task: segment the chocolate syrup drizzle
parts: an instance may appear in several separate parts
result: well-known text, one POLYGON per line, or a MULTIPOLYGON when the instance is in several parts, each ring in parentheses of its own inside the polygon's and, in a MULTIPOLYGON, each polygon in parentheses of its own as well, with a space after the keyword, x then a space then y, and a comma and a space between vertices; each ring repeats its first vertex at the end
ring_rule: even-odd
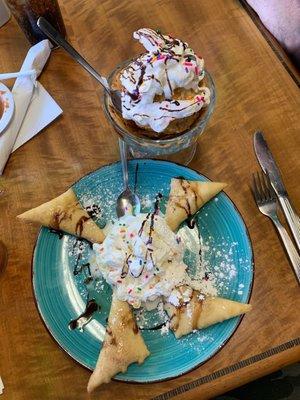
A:
POLYGON ((75 231, 76 235, 81 236, 82 236, 83 231, 84 227, 84 223, 92 218, 84 216, 83 216, 81 217, 80 217, 76 224, 75 231))
MULTIPOLYGON (((149 237, 147 243, 148 244, 152 244, 152 235, 154 231, 155 216, 158 214, 159 208, 159 204, 162 198, 163 197, 161 193, 158 193, 157 197, 156 195, 156 198, 154 206, 154 211, 150 214, 151 218, 150 226, 149 231, 149 237)), ((140 237, 143 231, 143 229, 141 230, 141 234, 139 234, 140 237)), ((142 229, 144 226, 142 223, 142 225, 142 229)))
MULTIPOLYGON (((87 243, 91 249, 93 246, 93 244, 87 240, 85 239, 76 239, 76 240, 73 246, 73 253, 78 245, 78 253, 73 271, 73 273, 75 276, 80 272, 81 272, 86 268, 88 267, 89 268, 90 264, 88 263, 81 266, 79 266, 79 262, 82 260, 82 256, 84 248, 84 243, 87 243)), ((91 275, 90 270, 89 270, 89 274, 91 275)))
POLYGON ((78 275, 78 274, 83 272, 86 268, 90 277, 91 276, 90 263, 86 263, 81 265, 80 266, 76 265, 73 272, 74 276, 78 275))
MULTIPOLYGON (((84 239, 77 239, 73 245, 73 251, 74 253, 77 246, 78 252, 73 271, 73 275, 76 276, 83 273, 85 277, 83 283, 86 285, 90 284, 94 279, 91 274, 90 264, 89 262, 79 265, 79 264, 83 257, 84 247, 85 243, 89 245, 92 249, 92 243, 84 239)), ((83 313, 79 315, 76 319, 71 320, 68 326, 70 330, 78 329, 84 329, 82 328, 92 320, 93 314, 101 308, 96 302, 95 299, 89 299, 89 291, 87 288, 88 292, 87 301, 86 307, 83 313)))
POLYGON ((143 221, 141 225, 140 229, 138 233, 138 236, 141 236, 143 232, 144 227, 148 219, 149 219, 150 213, 148 213, 146 217, 143 221))
POLYGON ((51 227, 50 232, 57 235, 60 241, 63 237, 65 235, 63 234, 65 233, 60 230, 52 229, 51 227))
POLYGON ((93 219, 95 218, 96 220, 101 214, 101 210, 100 206, 96 204, 93 204, 89 206, 84 207, 89 216, 93 219))
MULTIPOLYGON (((164 107, 159 107, 160 110, 162 110, 170 112, 177 112, 185 110, 193 106, 198 102, 196 101, 190 104, 185 107, 183 107, 179 109, 172 109, 164 107)), ((176 100, 171 103, 172 105, 172 103, 178 106, 180 105, 180 102, 176 100)))
MULTIPOLYGON (((187 197, 186 197, 186 205, 185 207, 181 206, 178 202, 176 205, 181 208, 186 212, 187 216, 186 223, 187 221, 187 226, 191 229, 193 229, 195 226, 196 222, 195 218, 196 218, 195 214, 192 214, 191 207, 191 206, 187 197)), ((187 188, 184 184, 185 179, 183 176, 179 176, 174 179, 176 179, 180 180, 180 182, 181 186, 184 191, 185 195, 187 196, 187 192, 188 186, 187 188)), ((196 204, 197 202, 197 195, 195 191, 194 192, 190 186, 189 187, 189 189, 193 192, 195 199, 196 204)))
POLYGON ((88 323, 89 323, 92 318, 93 314, 101 308, 96 302, 95 299, 92 299, 87 301, 86 307, 83 313, 79 315, 76 319, 71 320, 68 325, 69 330, 74 330, 78 328, 81 329, 88 323))
MULTIPOLYGON (((164 64, 166 65, 169 60, 174 60, 179 62, 182 56, 181 54, 177 54, 174 50, 175 47, 182 45, 184 52, 187 48, 187 44, 172 37, 165 37, 158 31, 156 31, 156 37, 153 36, 153 32, 149 33, 143 32, 141 35, 148 39, 149 43, 160 48, 152 54, 159 56, 160 54, 164 55, 164 64), (163 46, 161 43, 159 39, 163 40, 163 46)), ((125 93, 129 95, 133 102, 132 106, 134 107, 137 103, 141 101, 140 91, 140 87, 146 80, 155 79, 153 75, 147 76, 146 73, 146 67, 140 59, 136 59, 120 74, 123 80, 129 79, 136 86, 132 93, 125 89, 125 93), (138 81, 137 83, 133 74, 139 70, 141 71, 138 81)), ((180 109, 171 109, 163 107, 160 107, 161 110, 171 113, 185 110, 193 106, 198 102, 196 101, 189 105, 180 109)), ((183 56, 188 62, 197 60, 194 54, 187 54, 183 56)), ((165 69, 167 80, 171 95, 173 94, 173 89, 170 82, 167 69, 165 69)), ((136 113, 132 117, 139 116, 149 117, 149 115, 136 113)), ((151 57, 147 61, 153 68, 153 61, 151 57)), ((170 118, 170 116, 163 116, 156 119, 157 120, 165 118, 170 118)), ((180 102, 177 101, 173 102, 176 106, 180 106, 180 102)), ((158 79, 155 80, 160 83, 158 79)), ((126 109, 130 110, 123 105, 126 109)))
POLYGON ((130 258, 132 255, 133 254, 129 254, 126 259, 124 264, 122 270, 120 277, 123 279, 124 278, 128 275, 129 269, 130 258))
POLYGON ((168 321, 167 322, 160 324, 154 327, 148 328, 150 327, 145 327, 141 328, 141 327, 138 329, 143 330, 158 330, 165 326, 166 326, 166 325, 168 321))
POLYGON ((187 222, 187 226, 191 229, 193 229, 194 228, 196 223, 195 218, 194 216, 190 216, 192 217, 188 217, 186 221, 187 222))

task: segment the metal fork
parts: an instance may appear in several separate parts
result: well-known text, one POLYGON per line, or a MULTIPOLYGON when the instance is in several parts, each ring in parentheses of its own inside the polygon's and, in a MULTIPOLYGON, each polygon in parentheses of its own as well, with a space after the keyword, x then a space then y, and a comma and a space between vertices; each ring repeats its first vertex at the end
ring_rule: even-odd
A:
POLYGON ((265 215, 271 219, 275 226, 281 238, 289 257, 294 271, 299 284, 300 284, 300 257, 292 241, 289 236, 287 231, 280 221, 278 217, 277 210, 277 201, 275 193, 272 188, 268 174, 261 173, 253 174, 253 186, 252 191, 257 205, 261 213, 265 215))

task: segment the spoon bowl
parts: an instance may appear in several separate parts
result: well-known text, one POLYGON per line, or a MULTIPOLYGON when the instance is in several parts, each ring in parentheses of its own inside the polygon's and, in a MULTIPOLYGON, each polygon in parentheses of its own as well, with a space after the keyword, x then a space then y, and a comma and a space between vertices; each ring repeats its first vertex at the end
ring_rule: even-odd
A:
POLYGON ((116 210, 118 218, 122 217, 126 214, 136 215, 140 213, 140 201, 137 195, 135 194, 127 187, 119 196, 117 200, 117 206, 116 210))

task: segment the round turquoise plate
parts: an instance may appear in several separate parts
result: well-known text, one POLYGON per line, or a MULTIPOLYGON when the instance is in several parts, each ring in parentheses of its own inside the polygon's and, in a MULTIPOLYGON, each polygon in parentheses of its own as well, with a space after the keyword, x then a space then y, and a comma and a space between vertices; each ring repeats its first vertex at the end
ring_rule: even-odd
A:
MULTIPOLYGON (((62 349, 83 366, 94 369, 102 343, 111 300, 111 290, 105 282, 100 281, 87 283, 88 268, 79 268, 88 262, 92 250, 87 242, 77 240, 69 235, 60 236, 47 228, 42 228, 37 239, 33 260, 33 287, 38 309, 47 328, 62 349), (95 299, 102 309, 82 331, 68 329, 69 322, 80 315, 84 311, 88 296, 95 299)), ((220 193, 200 210, 197 219, 197 225, 203 242, 202 257, 210 276, 214 277, 219 295, 226 298, 247 303, 251 292, 253 276, 253 258, 250 240, 243 220, 233 203, 224 193, 220 193)), ((151 354, 142 365, 134 364, 130 365, 126 373, 117 375, 116 380, 138 382, 152 382, 172 378, 187 372, 205 362, 219 350, 237 329, 241 318, 234 318, 176 340, 171 331, 165 332, 160 329, 154 330, 143 330, 142 334, 151 354)), ((170 181, 172 177, 182 176, 187 179, 205 181, 207 178, 188 168, 170 162, 149 160, 131 160, 129 167, 130 183, 142 200, 142 211, 151 211, 158 191, 164 195, 161 207, 163 213, 170 189, 170 181)), ((115 217, 115 203, 122 186, 122 177, 120 163, 114 163, 89 174, 73 185, 73 189, 84 207, 94 212, 93 216, 100 226, 115 217)), ((183 232, 189 228, 183 226, 183 232)), ((191 234, 187 231, 186 236, 191 234)), ((190 258, 187 263, 192 262, 190 258)))

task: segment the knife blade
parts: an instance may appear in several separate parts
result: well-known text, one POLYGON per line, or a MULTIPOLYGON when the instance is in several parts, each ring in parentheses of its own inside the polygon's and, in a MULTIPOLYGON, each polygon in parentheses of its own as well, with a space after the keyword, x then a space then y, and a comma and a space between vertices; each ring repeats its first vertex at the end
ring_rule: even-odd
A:
POLYGON ((254 147, 257 158, 262 169, 264 173, 268 172, 272 185, 275 191, 278 196, 283 195, 287 195, 285 187, 283 183, 279 169, 267 144, 262 132, 256 132, 254 135, 254 147))
POLYGON ((280 171, 271 152, 265 139, 262 132, 257 131, 254 135, 254 148, 256 156, 261 167, 264 173, 268 173, 272 186, 278 198, 284 214, 286 218, 293 235, 299 251, 300 251, 300 218, 296 213, 288 197, 288 195, 281 176, 280 171))

